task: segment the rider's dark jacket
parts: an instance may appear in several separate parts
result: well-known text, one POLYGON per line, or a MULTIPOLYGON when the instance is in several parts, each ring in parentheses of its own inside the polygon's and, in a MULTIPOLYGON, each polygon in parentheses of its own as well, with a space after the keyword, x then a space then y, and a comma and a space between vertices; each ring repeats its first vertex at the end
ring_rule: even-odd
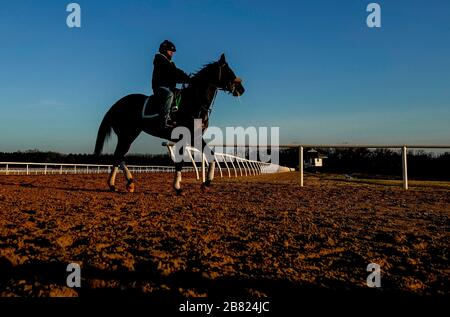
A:
POLYGON ((173 61, 169 60, 165 55, 159 53, 155 55, 153 62, 154 67, 153 71, 152 82, 152 88, 154 93, 158 87, 168 87, 172 92, 175 88, 177 83, 189 83, 190 78, 185 72, 177 68, 173 61))

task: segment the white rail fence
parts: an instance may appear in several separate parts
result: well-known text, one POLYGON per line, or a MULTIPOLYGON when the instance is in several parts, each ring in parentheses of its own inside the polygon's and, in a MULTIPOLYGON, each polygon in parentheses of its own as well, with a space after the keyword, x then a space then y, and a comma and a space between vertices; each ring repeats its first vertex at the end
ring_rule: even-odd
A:
POLYGON ((300 185, 304 187, 304 179, 303 170, 304 168, 303 151, 304 148, 355 148, 380 149, 401 149, 402 155, 401 154, 402 166, 402 172, 403 188, 407 190, 409 187, 408 180, 407 157, 407 153, 408 149, 450 149, 450 145, 384 145, 362 144, 349 145, 337 144, 330 144, 326 145, 322 144, 310 144, 306 145, 288 145, 282 147, 295 148, 299 148, 299 160, 300 164, 299 168, 300 174, 300 185))
MULTIPOLYGON (((214 151, 214 160, 216 163, 216 171, 218 171, 221 178, 225 175, 229 177, 247 176, 294 171, 295 169, 282 166, 276 164, 263 162, 255 160, 252 160, 228 153, 222 153, 214 151)), ((206 178, 206 168, 209 164, 204 153, 203 156, 200 150, 190 146, 186 146, 186 154, 191 162, 196 173, 196 176, 199 181, 200 177, 199 169, 194 158, 195 154, 202 155, 201 163, 201 167, 202 181, 204 182, 206 178)), ((165 142, 161 144, 167 148, 172 159, 175 161, 174 144, 165 142)))
MULTIPOLYGON (((91 174, 110 173, 112 165, 79 164, 51 163, 12 162, 0 162, 0 175, 33 175, 42 174, 46 175, 55 174, 91 174)), ((133 173, 163 173, 174 172, 175 170, 173 166, 151 166, 129 165, 128 168, 133 173)), ((187 167, 182 170, 185 171, 193 171, 193 167, 187 167)))
MULTIPOLYGON (((300 186, 303 187, 304 185, 304 148, 317 148, 322 149, 329 148, 356 148, 379 149, 401 149, 402 155, 401 154, 402 166, 402 184, 404 189, 408 189, 409 186, 408 181, 407 156, 408 149, 450 149, 450 145, 433 145, 429 144, 411 145, 393 145, 357 144, 351 145, 347 144, 287 144, 289 145, 265 146, 266 147, 271 147, 272 150, 282 148, 297 148, 299 152, 299 158, 300 186)), ((241 145, 221 145, 224 147, 244 147, 241 145)), ((245 147, 262 147, 257 145, 245 145, 245 147)))
MULTIPOLYGON (((15 175, 56 174, 89 174, 110 173, 112 165, 78 164, 52 163, 4 162, 0 162, 0 175, 15 175)), ((247 176, 274 173, 294 171, 295 169, 274 164, 251 160, 231 154, 215 152, 214 159, 216 162, 216 169, 223 178, 225 174, 229 177, 247 176)), ((408 149, 450 149, 450 145, 384 145, 362 144, 355 145, 341 144, 290 144, 286 145, 280 145, 271 147, 272 151, 281 148, 297 148, 299 152, 299 158, 300 186, 304 187, 304 148, 317 148, 321 149, 330 148, 356 148, 379 149, 401 149, 402 171, 403 188, 408 189, 408 179, 407 156, 408 149)), ((132 173, 154 173, 175 172, 174 166, 149 166, 129 165, 128 167, 132 173)), ((192 154, 201 151, 189 146, 187 153, 193 165, 192 167, 184 167, 182 171, 195 172, 198 180, 200 176, 199 170, 192 154)), ((233 148, 240 147, 247 148, 262 147, 257 145, 214 145, 223 148, 233 148)), ((208 166, 204 153, 201 165, 202 180, 205 180, 205 166, 208 166)), ((174 158, 173 147, 174 144, 164 143, 162 144, 167 147, 172 158, 174 158)))

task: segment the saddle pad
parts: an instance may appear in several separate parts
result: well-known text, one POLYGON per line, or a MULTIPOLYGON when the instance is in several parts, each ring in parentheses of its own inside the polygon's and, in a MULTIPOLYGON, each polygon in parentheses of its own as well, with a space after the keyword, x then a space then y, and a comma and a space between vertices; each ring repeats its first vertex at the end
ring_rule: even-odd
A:
POLYGON ((158 109, 154 100, 154 95, 150 96, 145 100, 142 112, 142 116, 144 119, 149 118, 153 118, 159 115, 158 109))

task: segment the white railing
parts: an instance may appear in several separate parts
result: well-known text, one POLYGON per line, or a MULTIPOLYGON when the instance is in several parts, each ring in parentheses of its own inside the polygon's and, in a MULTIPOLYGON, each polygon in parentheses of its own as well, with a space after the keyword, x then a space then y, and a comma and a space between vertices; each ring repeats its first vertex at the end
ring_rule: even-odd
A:
MULTIPOLYGON (((216 169, 219 173, 220 177, 224 177, 224 173, 230 177, 247 176, 274 173, 294 171, 295 169, 282 166, 275 164, 263 162, 260 161, 247 159, 239 156, 226 153, 214 152, 214 160, 216 163, 216 169)), ((201 165, 202 181, 204 182, 206 178, 206 170, 205 165, 209 166, 207 159, 205 154, 201 154, 201 151, 191 146, 187 146, 185 147, 189 160, 191 161, 196 174, 197 179, 200 179, 199 171, 194 158, 195 154, 200 155, 202 155, 201 160, 201 165)), ((175 144, 171 143, 163 142, 162 145, 167 147, 172 160, 175 160, 175 154, 173 148, 175 144)))
MULTIPOLYGON (((78 164, 52 163, 34 163, 12 162, 0 162, 0 175, 24 174, 28 175, 35 174, 64 174, 109 173, 112 167, 111 165, 78 164)), ((450 145, 390 145, 356 144, 352 145, 346 144, 290 144, 286 145, 279 145, 271 147, 272 152, 278 148, 298 148, 299 152, 299 158, 300 186, 304 186, 304 161, 303 157, 304 148, 360 148, 377 149, 381 148, 388 149, 401 149, 403 189, 408 189, 407 156, 408 149, 450 149, 450 145)), ((282 172, 293 171, 294 169, 273 164, 256 161, 229 154, 216 152, 214 158, 217 164, 216 168, 222 178, 225 172, 230 177, 254 175, 282 172)), ((145 173, 174 172, 174 166, 148 166, 130 165, 129 168, 132 173, 145 173)), ((200 179, 198 168, 193 157, 192 152, 199 152, 197 149, 191 148, 187 151, 193 167, 184 167, 182 171, 195 171, 197 179, 200 179)), ((245 147, 249 148, 256 147, 269 147, 271 146, 245 145, 214 145, 222 148, 245 147)), ((205 164, 208 165, 203 154, 202 165, 202 179, 205 180, 205 164)), ((173 159, 174 156, 172 148, 174 144, 164 143, 162 144, 167 147, 173 159)))
MULTIPOLYGON (((303 152, 304 148, 356 148, 379 149, 401 149, 402 153, 401 160, 402 158, 402 170, 403 188, 408 189, 407 157, 407 149, 450 149, 450 145, 421 144, 417 145, 388 145, 384 144, 380 145, 372 144, 352 144, 354 145, 346 144, 289 144, 287 145, 266 146, 252 145, 245 145, 245 147, 269 147, 273 150, 279 148, 298 148, 299 152, 299 158, 300 186, 304 187, 304 157, 303 152)), ((239 147, 241 146, 235 145, 221 145, 224 147, 239 147)))
MULTIPOLYGON (((110 173, 111 171, 112 165, 78 164, 54 163, 41 163, 19 162, 0 162, 0 174, 9 175, 33 175, 42 174, 46 175, 51 174, 91 174, 110 173)), ((128 167, 131 173, 159 173, 174 172, 175 170, 173 166, 153 166, 129 165, 128 167)), ((190 167, 186 167, 183 171, 193 171, 194 169, 190 167)))
POLYGON ((450 145, 385 145, 363 144, 348 145, 348 144, 307 144, 303 145, 288 145, 280 146, 278 147, 293 148, 299 148, 299 160, 300 182, 300 186, 304 186, 304 182, 303 167, 304 169, 303 150, 305 148, 357 148, 380 149, 401 149, 402 153, 402 170, 403 188, 408 189, 407 157, 407 149, 450 149, 450 145))

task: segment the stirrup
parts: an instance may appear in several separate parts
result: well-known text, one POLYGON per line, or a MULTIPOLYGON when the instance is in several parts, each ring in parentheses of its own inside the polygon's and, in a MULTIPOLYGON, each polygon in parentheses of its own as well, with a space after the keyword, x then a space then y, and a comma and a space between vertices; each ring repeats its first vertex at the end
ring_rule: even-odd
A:
POLYGON ((163 124, 163 128, 174 128, 176 125, 176 121, 175 123, 172 119, 168 118, 165 120, 164 120, 163 124))
POLYGON ((169 124, 165 124, 163 128, 166 129, 171 129, 176 127, 176 125, 169 124))

